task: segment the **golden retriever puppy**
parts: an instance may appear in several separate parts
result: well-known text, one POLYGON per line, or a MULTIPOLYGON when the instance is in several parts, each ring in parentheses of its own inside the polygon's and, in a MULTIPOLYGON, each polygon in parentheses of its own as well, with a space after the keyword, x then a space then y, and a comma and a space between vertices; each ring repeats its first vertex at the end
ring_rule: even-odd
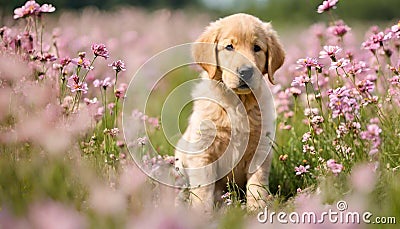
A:
POLYGON ((193 112, 189 120, 189 126, 178 143, 175 154, 177 158, 176 166, 186 178, 186 184, 191 192, 182 192, 178 200, 187 200, 195 208, 210 212, 226 190, 227 181, 234 181, 246 194, 247 206, 249 210, 253 210, 264 207, 266 198, 268 194, 267 189, 272 154, 269 152, 271 141, 268 137, 268 130, 274 129, 274 116, 272 96, 266 88, 266 78, 273 84, 275 71, 280 68, 284 61, 285 55, 276 33, 270 23, 266 23, 251 15, 240 13, 220 19, 210 24, 193 45, 192 50, 194 59, 204 70, 200 76, 205 80, 194 88, 193 94, 195 98, 204 97, 208 99, 196 99, 193 105, 193 112), (261 163, 252 166, 256 169, 251 169, 253 158, 258 158, 261 163))

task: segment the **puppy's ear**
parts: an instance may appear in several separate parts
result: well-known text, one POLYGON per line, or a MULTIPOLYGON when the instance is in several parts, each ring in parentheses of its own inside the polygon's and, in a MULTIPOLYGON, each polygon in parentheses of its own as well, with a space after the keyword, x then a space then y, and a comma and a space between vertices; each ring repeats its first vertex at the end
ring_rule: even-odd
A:
POLYGON ((220 28, 217 22, 213 22, 215 23, 210 24, 206 29, 200 36, 192 46, 192 54, 195 62, 201 66, 208 74, 210 78, 214 78, 216 74, 218 62, 217 59, 217 52, 218 36, 220 28))
POLYGON ((266 61, 265 68, 263 72, 263 74, 268 74, 268 78, 271 83, 275 85, 274 79, 274 75, 275 71, 279 69, 282 65, 284 63, 285 57, 285 53, 280 42, 276 32, 272 27, 270 23, 263 23, 264 30, 266 34, 267 38, 267 44, 266 61))

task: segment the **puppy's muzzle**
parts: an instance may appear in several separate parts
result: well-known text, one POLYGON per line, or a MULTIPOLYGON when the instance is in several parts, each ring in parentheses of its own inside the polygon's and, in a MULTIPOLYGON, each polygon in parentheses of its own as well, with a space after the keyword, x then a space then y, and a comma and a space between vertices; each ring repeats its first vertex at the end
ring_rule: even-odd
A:
POLYGON ((248 85, 254 74, 254 68, 250 66, 243 66, 237 70, 237 72, 240 78, 240 80, 238 88, 242 88, 245 89, 250 87, 248 85))

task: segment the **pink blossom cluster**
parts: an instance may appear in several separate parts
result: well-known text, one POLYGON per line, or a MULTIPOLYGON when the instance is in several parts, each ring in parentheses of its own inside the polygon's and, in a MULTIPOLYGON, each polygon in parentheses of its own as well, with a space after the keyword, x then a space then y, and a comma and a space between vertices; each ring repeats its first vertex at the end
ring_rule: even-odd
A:
POLYGON ((79 91, 80 91, 85 94, 88 92, 88 87, 86 82, 82 82, 80 81, 78 76, 74 74, 69 78, 68 79, 67 87, 70 88, 71 92, 73 93, 79 91))
POLYGON ((228 192, 227 192, 221 196, 221 199, 224 200, 224 203, 229 206, 230 205, 232 204, 232 193, 228 192))
POLYGON ((343 169, 343 165, 338 163, 333 159, 329 159, 326 163, 327 167, 331 170, 332 173, 336 175, 342 172, 343 169))
POLYGON ((309 169, 310 169, 310 165, 302 166, 304 165, 298 165, 300 166, 296 166, 295 169, 295 174, 298 176, 302 175, 309 172, 308 168, 309 169))
POLYGON ((178 171, 177 171, 175 167, 175 163, 177 159, 173 156, 165 156, 157 155, 152 157, 148 155, 144 155, 142 159, 143 165, 144 170, 149 173, 157 177, 160 176, 164 176, 167 174, 173 174, 173 178, 176 179, 183 179, 183 178, 182 174, 178 171))
POLYGON ((369 155, 373 155, 377 153, 379 151, 378 149, 381 143, 381 140, 380 135, 382 131, 382 129, 376 124, 374 120, 370 120, 373 122, 370 124, 368 124, 366 130, 361 132, 360 135, 361 139, 370 141, 371 145, 370 147, 369 155))
POLYGON ((336 118, 340 117, 345 118, 346 121, 353 121, 356 115, 358 114, 360 107, 359 103, 357 99, 357 94, 353 89, 347 88, 345 85, 344 87, 340 87, 335 89, 328 89, 327 93, 329 97, 329 107, 332 111, 332 118, 336 118))
POLYGON ((133 110, 132 115, 132 117, 139 120, 144 121, 151 126, 156 127, 154 128, 159 128, 160 126, 159 119, 155 117, 150 117, 147 115, 137 110, 133 110))
POLYGON ((352 29, 343 22, 345 21, 339 20, 335 22, 335 24, 329 27, 328 30, 332 35, 342 38, 345 35, 352 29))
POLYGON ((107 59, 109 58, 109 53, 105 45, 103 44, 93 44, 91 47, 91 48, 93 52, 96 57, 99 56, 104 58, 107 59))
POLYGON ((17 19, 29 16, 39 16, 43 13, 50 13, 55 11, 55 7, 54 7, 50 4, 44 4, 41 6, 33 0, 29 0, 31 1, 27 1, 24 6, 21 7, 14 10, 14 19, 17 19))
POLYGON ((322 13, 330 10, 331 9, 336 9, 336 5, 338 2, 338 0, 324 0, 320 6, 319 4, 317 11, 318 13, 322 13))
MULTIPOLYGON (((382 30, 374 25, 366 35, 365 40, 357 43, 352 29, 342 20, 331 21, 328 27, 322 24, 315 25, 304 34, 304 38, 299 41, 298 47, 288 47, 288 53, 294 53, 298 55, 288 55, 288 64, 284 66, 283 72, 280 85, 274 89, 277 101, 278 125, 279 129, 291 134, 296 133, 294 138, 300 142, 302 149, 294 149, 290 146, 290 151, 300 152, 301 157, 306 159, 308 165, 318 171, 328 168, 333 174, 340 174, 345 166, 349 166, 349 171, 356 158, 368 155, 373 161, 377 158, 372 156, 380 152, 384 134, 382 126, 382 120, 387 122, 386 111, 397 110, 400 105, 400 70, 399 50, 400 45, 399 30, 399 22, 382 30), (301 132, 297 131, 299 118, 304 125, 301 132), (304 109, 304 117, 298 118, 299 109, 304 109), (331 158, 337 158, 340 164, 331 158), (291 81, 286 81, 289 74, 291 81), (369 123, 369 119, 376 120, 369 123)), ((324 1, 318 8, 319 14, 336 8, 338 1, 324 1)), ((304 166, 302 167, 294 163, 296 174, 309 174, 304 177, 313 177, 304 166)), ((293 138, 289 138, 292 143, 293 138)))

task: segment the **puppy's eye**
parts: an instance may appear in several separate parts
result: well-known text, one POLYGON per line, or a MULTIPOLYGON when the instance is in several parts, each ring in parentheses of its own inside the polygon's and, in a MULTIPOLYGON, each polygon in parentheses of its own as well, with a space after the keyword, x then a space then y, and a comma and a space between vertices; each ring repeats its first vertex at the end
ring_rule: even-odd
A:
POLYGON ((231 44, 228 45, 224 48, 229 51, 233 51, 234 49, 233 45, 231 44))
POLYGON ((257 45, 254 45, 253 50, 255 52, 257 52, 261 51, 261 47, 257 45))

